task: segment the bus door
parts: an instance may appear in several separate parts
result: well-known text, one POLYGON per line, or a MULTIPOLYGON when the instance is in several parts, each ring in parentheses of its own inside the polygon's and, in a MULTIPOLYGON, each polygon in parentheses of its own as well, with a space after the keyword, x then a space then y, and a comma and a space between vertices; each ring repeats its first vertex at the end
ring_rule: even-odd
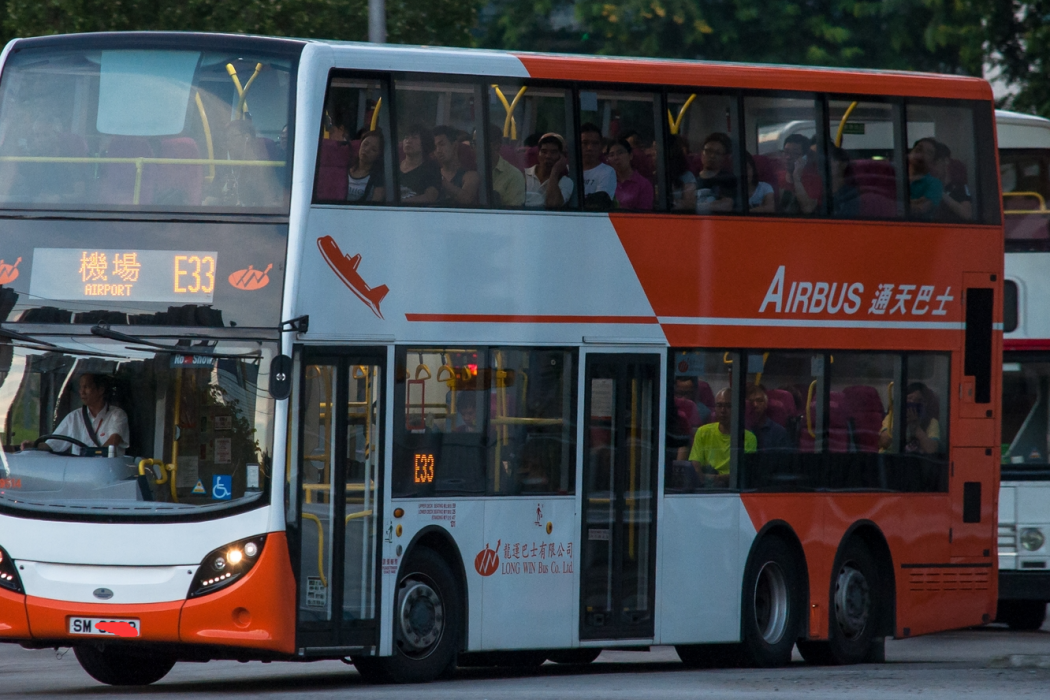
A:
POLYGON ((658 448, 658 419, 660 354, 620 354, 603 353, 586 355, 586 370, 581 538, 581 604, 580 639, 647 639, 654 635, 655 532, 658 448))
POLYGON ((376 620, 378 533, 382 454, 381 417, 385 353, 341 355, 307 351, 303 358, 299 386, 298 545, 298 649, 308 649, 369 647, 378 643, 376 620))

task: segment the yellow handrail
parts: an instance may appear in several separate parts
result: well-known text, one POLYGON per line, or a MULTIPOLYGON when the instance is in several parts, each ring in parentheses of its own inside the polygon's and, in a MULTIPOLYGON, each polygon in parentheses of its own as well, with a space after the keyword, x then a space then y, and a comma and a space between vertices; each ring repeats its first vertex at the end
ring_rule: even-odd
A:
POLYGON ((846 110, 841 120, 836 133, 835 142, 835 147, 841 147, 841 143, 843 138, 845 125, 847 122, 849 117, 859 103, 857 101, 853 101, 846 110))
POLYGON ((500 87, 496 84, 491 84, 497 96, 503 105, 506 113, 503 129, 503 135, 506 139, 509 135, 512 140, 517 140, 516 129, 516 121, 513 116, 513 112, 522 97, 527 90, 527 86, 522 86, 518 91, 513 100, 508 102, 500 87))
MULTIPOLYGON (((201 119, 204 131, 207 150, 209 159, 214 161, 214 152, 213 141, 208 118, 198 90, 195 96, 195 100, 201 119)), ((215 178, 215 166, 211 163, 209 175, 205 178, 208 183, 213 182, 215 178)))
POLYGON ((1039 209, 1029 210, 1006 210, 1004 207, 1004 214, 1011 215, 1041 213, 1049 213, 1046 207, 1045 199, 1040 193, 1032 191, 1019 191, 1017 192, 1006 192, 1002 193, 1005 205, 1005 198, 1010 197, 1028 197, 1037 199, 1039 203, 1039 209))
POLYGON ((697 97, 696 93, 692 93, 680 109, 677 118, 673 118, 670 109, 668 109, 668 118, 671 135, 677 135, 679 132, 683 118, 691 105, 697 97))
POLYGON ((161 475, 160 479, 154 478, 155 484, 162 485, 166 483, 170 483, 170 488, 174 502, 178 502, 176 491, 176 479, 177 463, 166 464, 161 460, 147 458, 139 461, 138 466, 139 475, 145 475, 147 467, 157 466, 161 467, 161 475))
POLYGON ((303 520, 310 520, 316 523, 318 530, 318 572, 323 585, 326 589, 328 586, 327 579, 324 573, 323 569, 324 537, 322 524, 319 518, 315 515, 307 513, 302 513, 303 520))
POLYGON ((893 425, 894 403, 894 395, 893 391, 895 383, 892 381, 888 383, 887 391, 888 393, 888 404, 887 417, 888 419, 887 424, 888 428, 892 433, 893 425))
POLYGON ((254 81, 261 71, 264 65, 260 62, 256 66, 254 71, 251 77, 245 85, 241 93, 238 108, 242 113, 247 114, 248 110, 246 102, 246 96, 254 81))
POLYGON ((382 103, 382 97, 377 99, 377 101, 373 113, 370 124, 370 130, 375 132, 382 103))

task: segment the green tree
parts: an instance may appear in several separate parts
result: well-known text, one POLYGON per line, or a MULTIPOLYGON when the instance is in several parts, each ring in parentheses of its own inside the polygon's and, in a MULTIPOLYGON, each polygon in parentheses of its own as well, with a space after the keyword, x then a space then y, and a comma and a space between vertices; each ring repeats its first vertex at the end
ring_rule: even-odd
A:
POLYGON ((980 0, 984 13, 989 63, 1000 70, 1000 75, 1015 92, 1003 101, 1003 106, 1021 111, 1031 112, 1050 117, 1050 23, 1050 0, 1035 0, 1027 2, 1016 0, 980 0))
MULTIPOLYGON (((166 30, 227 32, 362 41, 367 39, 367 0, 7 0, 2 27, 6 37, 101 31, 166 30)), ((387 0, 388 40, 393 43, 471 46, 481 0, 387 0)))

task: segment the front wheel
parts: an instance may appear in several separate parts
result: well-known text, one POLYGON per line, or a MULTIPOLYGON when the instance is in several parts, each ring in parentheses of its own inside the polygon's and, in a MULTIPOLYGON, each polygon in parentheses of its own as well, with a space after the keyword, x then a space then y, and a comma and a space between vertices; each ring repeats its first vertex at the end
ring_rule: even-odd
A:
POLYGON ((387 657, 350 657, 359 671, 368 681, 426 682, 450 671, 454 667, 462 633, 462 609, 459 587, 446 562, 430 548, 419 548, 404 562, 402 575, 397 588, 394 616, 395 631, 393 656, 387 657))
POLYGON ((996 620, 1007 624, 1011 629, 1021 631, 1035 631, 1040 629, 1045 621, 1047 605, 1045 601, 1015 600, 999 600, 996 620))
POLYGON ((87 644, 74 647, 74 653, 82 668, 93 678, 102 683, 115 686, 136 686, 149 685, 163 678, 175 666, 176 660, 170 656, 159 654, 147 648, 123 648, 104 645, 87 644))
POLYGON ((763 538, 752 555, 744 580, 744 590, 742 612, 742 650, 746 659, 755 666, 764 667, 782 666, 789 663, 799 627, 801 601, 800 590, 802 578, 798 561, 787 541, 775 535, 763 538))

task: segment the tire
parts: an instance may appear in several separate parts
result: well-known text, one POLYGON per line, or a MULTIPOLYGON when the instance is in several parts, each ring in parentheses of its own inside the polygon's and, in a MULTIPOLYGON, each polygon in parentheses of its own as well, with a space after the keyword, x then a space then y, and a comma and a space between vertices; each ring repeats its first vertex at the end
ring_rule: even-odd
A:
POLYGON ((584 665, 592 663, 600 654, 603 649, 597 648, 577 648, 573 649, 565 649, 552 651, 548 653, 547 660, 557 664, 570 665, 584 665))
POLYGON ((801 617, 801 582, 800 565, 790 545, 781 537, 775 535, 762 538, 752 553, 745 576, 742 606, 742 651, 745 662, 758 667, 774 667, 789 664, 801 617))
POLYGON ((684 665, 691 668, 733 668, 741 666, 745 660, 742 644, 702 644, 700 645, 676 645, 675 649, 684 665))
POLYGON ((417 683, 430 681, 453 670, 462 637, 463 616, 461 592, 453 574, 443 559, 431 549, 422 547, 415 550, 404 563, 397 588, 394 616, 394 654, 388 657, 350 657, 365 681, 417 683))
POLYGON ((129 648, 97 644, 87 644, 74 647, 74 653, 82 668, 94 679, 104 684, 116 686, 140 686, 149 685, 159 680, 169 673, 177 661, 173 657, 155 652, 147 647, 129 648))
MULTIPOLYGON (((867 546, 855 538, 847 542, 837 558, 830 589, 829 622, 829 637, 826 650, 818 653, 822 663, 845 665, 877 661, 881 639, 876 637, 882 614, 883 599, 878 567, 867 546)), ((815 646, 820 647, 820 642, 812 642, 815 646)))
POLYGON ((1019 631, 1036 631, 1040 629, 1045 621, 1047 605, 1045 601, 1017 600, 999 600, 996 621, 1006 623, 1011 629, 1019 631))
POLYGON ((836 663, 834 657, 831 652, 829 642, 820 640, 811 640, 797 639, 796 645, 802 658, 809 664, 821 666, 832 665, 836 663))

